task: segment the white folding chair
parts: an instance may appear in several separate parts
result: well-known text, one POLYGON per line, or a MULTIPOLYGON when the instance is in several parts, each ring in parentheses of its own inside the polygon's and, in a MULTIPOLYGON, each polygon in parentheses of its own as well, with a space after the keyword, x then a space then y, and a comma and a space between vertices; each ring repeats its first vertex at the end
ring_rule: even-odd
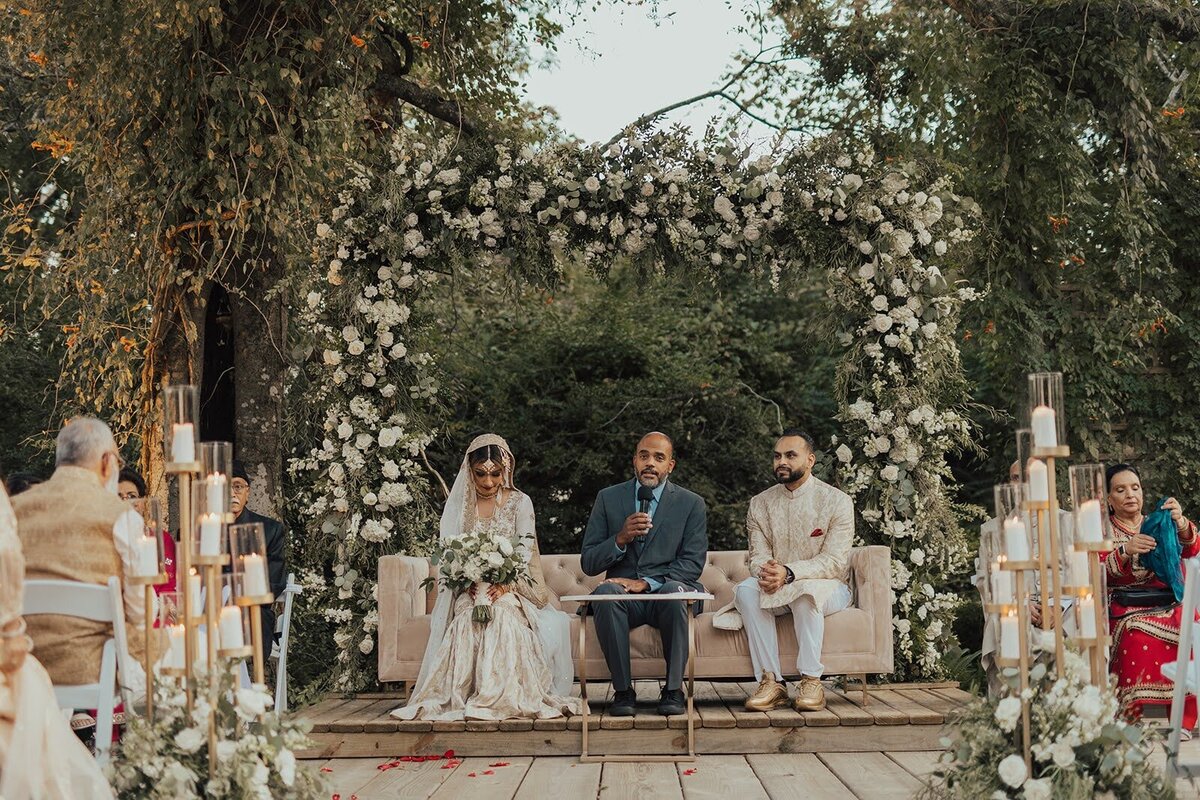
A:
POLYGON ((283 611, 276 621, 276 632, 280 633, 279 642, 273 645, 271 656, 277 658, 274 712, 278 717, 286 711, 287 703, 287 659, 291 619, 294 597, 302 593, 303 589, 295 580, 294 573, 289 573, 287 583, 283 593, 283 611))
POLYGON ((1182 618, 1177 658, 1175 662, 1162 664, 1162 673, 1174 686, 1169 723, 1170 727, 1166 748, 1167 760, 1166 767, 1168 779, 1173 782, 1179 774, 1189 778, 1200 776, 1200 762, 1179 764, 1179 755, 1184 705, 1187 694, 1196 695, 1200 686, 1200 670, 1197 666, 1194 624, 1198 601, 1200 597, 1200 557, 1184 560, 1185 586, 1182 607, 1182 618))
POLYGON ((25 580, 22 616, 31 616, 52 614, 110 623, 114 625, 114 638, 109 638, 103 646, 99 679, 97 683, 83 685, 54 685, 56 701, 61 709, 96 708, 96 757, 101 764, 106 763, 111 750, 114 707, 121 690, 117 683, 118 649, 124 651, 124 618, 118 579, 112 578, 107 586, 60 580, 25 580), (118 647, 117 634, 122 638, 118 647))

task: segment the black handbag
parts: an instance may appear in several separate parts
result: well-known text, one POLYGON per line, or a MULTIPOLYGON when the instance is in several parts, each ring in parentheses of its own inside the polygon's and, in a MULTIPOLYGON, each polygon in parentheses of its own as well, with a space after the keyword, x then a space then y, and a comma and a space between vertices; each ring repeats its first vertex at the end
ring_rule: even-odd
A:
POLYGON ((1135 608, 1160 607, 1171 607, 1178 603, 1172 589, 1142 588, 1143 589, 1133 588, 1131 589, 1113 589, 1112 594, 1112 602, 1118 605, 1135 608))

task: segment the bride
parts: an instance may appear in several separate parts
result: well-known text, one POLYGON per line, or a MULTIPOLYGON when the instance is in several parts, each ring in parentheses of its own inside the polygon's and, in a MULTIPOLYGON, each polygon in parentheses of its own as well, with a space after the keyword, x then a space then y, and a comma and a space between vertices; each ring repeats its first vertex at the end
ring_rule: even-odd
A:
POLYGON ((0 486, 0 797, 15 800, 46 798, 112 798, 112 793, 96 762, 73 733, 58 708, 49 677, 43 667, 31 654, 31 642, 25 634, 21 614, 24 574, 24 562, 14 514, 4 489, 0 486))
POLYGON ((450 721, 468 719, 499 720, 517 717, 546 719, 579 712, 579 699, 568 696, 574 680, 570 648, 569 617, 548 604, 549 596, 542 575, 536 537, 533 506, 529 497, 515 488, 513 481, 514 459, 504 438, 488 433, 471 441, 441 517, 440 538, 442 545, 467 533, 485 531, 507 535, 529 565, 529 577, 511 585, 493 585, 488 593, 493 603, 493 619, 487 624, 472 622, 473 591, 453 593, 444 586, 439 588, 428 641, 416 687, 407 705, 391 712, 396 718, 450 721))

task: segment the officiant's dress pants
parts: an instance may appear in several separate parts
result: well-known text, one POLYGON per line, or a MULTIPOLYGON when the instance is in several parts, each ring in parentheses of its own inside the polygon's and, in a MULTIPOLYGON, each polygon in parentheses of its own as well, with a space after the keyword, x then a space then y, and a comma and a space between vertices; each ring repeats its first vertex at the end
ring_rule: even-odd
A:
POLYGON ((751 577, 738 584, 735 590, 735 604, 743 620, 756 680, 761 680, 764 671, 772 672, 778 680, 782 678, 776 624, 776 617, 790 612, 793 616, 798 649, 797 670, 803 676, 822 677, 824 668, 820 660, 825 626, 824 617, 848 607, 852 598, 848 585, 840 585, 819 612, 812 597, 805 594, 788 605, 763 610, 760 601, 761 593, 756 579, 751 577))
MULTIPOLYGON (((655 626, 660 632, 667 671, 665 689, 681 690, 684 668, 688 657, 687 634, 687 602, 639 601, 636 594, 630 594, 630 599, 623 601, 604 601, 591 604, 596 632, 609 670, 614 691, 631 689, 629 633, 631 629, 647 624, 655 626)), ((601 583, 594 590, 594 594, 629 594, 619 584, 601 583)), ((690 587, 675 581, 666 581, 655 594, 691 591, 690 587)))

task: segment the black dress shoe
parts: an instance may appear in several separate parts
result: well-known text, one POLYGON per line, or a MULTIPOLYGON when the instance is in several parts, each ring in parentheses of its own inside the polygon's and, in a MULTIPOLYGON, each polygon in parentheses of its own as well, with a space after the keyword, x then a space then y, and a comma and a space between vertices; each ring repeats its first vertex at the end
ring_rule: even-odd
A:
POLYGON ((625 690, 619 690, 614 693, 613 699, 607 710, 608 716, 632 716, 635 714, 636 698, 636 693, 632 688, 625 690))
POLYGON ((686 702, 682 690, 672 690, 664 689, 661 694, 658 706, 658 712, 665 716, 678 715, 686 713, 686 702))

